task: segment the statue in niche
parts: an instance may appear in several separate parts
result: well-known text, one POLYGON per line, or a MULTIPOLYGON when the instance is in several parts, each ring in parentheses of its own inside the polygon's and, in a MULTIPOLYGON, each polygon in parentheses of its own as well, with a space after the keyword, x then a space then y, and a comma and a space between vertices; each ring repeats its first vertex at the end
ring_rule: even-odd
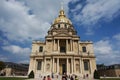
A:
POLYGON ((78 73, 79 69, 79 64, 76 64, 76 70, 78 73))
POLYGON ((48 63, 46 67, 46 70, 49 71, 50 69, 50 64, 48 63))

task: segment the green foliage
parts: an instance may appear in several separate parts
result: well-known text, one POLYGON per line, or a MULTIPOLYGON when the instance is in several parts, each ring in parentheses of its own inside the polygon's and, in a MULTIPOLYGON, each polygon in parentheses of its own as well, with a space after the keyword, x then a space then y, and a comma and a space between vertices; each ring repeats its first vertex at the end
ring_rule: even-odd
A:
POLYGON ((0 61, 0 70, 4 69, 5 67, 5 66, 4 62, 0 61))
POLYGON ((26 80, 28 78, 22 78, 10 77, 0 77, 0 80, 26 80))
POLYGON ((102 80, 120 80, 120 78, 101 78, 103 79, 99 79, 102 80))
POLYGON ((34 78, 34 74, 33 69, 28 76, 28 78, 34 78))
POLYGON ((100 78, 99 74, 97 70, 95 70, 94 73, 94 79, 100 79, 100 78))

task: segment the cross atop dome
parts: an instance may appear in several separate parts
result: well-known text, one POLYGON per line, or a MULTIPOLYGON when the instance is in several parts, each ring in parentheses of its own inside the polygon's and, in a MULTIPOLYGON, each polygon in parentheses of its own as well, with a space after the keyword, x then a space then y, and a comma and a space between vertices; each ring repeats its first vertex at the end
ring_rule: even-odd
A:
POLYGON ((62 1, 61 4, 61 10, 64 10, 63 3, 62 1))

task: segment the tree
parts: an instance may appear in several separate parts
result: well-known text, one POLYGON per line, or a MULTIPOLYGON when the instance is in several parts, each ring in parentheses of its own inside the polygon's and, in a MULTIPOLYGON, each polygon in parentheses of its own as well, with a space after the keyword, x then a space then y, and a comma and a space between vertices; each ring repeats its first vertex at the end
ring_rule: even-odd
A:
POLYGON ((34 78, 34 74, 33 69, 28 76, 30 78, 34 78))
POLYGON ((97 70, 95 70, 94 73, 94 79, 100 79, 100 78, 99 74, 97 70))
POLYGON ((4 69, 5 67, 5 66, 4 62, 0 61, 0 70, 4 69))

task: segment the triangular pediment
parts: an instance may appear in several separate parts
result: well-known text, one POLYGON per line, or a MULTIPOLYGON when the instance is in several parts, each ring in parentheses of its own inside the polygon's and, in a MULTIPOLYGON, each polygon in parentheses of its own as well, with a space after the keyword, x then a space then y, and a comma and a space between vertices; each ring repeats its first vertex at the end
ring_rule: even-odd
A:
POLYGON ((55 35, 53 35, 57 37, 62 36, 67 37, 71 37, 72 35, 65 33, 59 33, 55 35))

